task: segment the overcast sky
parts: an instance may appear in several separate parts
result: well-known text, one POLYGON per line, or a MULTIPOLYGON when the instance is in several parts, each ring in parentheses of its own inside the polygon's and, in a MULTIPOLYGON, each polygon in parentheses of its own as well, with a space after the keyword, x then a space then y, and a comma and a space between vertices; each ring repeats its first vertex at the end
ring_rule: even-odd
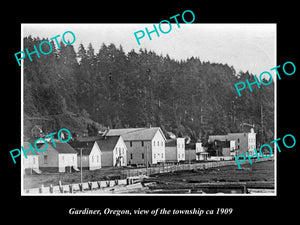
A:
MULTIPOLYGON (((103 43, 107 45, 114 43, 118 48, 120 44, 126 53, 134 48, 137 51, 141 48, 154 51, 158 54, 169 54, 170 58, 177 59, 186 59, 193 56, 199 57, 201 61, 207 61, 226 64, 234 67, 238 73, 241 70, 245 72, 248 70, 251 74, 259 75, 262 71, 267 71, 276 66, 276 24, 195 24, 197 23, 188 24, 180 23, 180 28, 174 23, 171 31, 167 34, 160 33, 160 37, 157 37, 156 33, 151 34, 152 40, 149 40, 147 33, 144 38, 140 39, 141 45, 138 44, 133 33, 142 29, 145 33, 145 26, 149 31, 153 30, 153 24, 22 24, 23 37, 31 35, 33 37, 47 38, 49 39, 57 35, 62 35, 66 31, 72 31, 76 37, 74 47, 77 53, 80 42, 86 47, 91 42, 96 54, 103 43)), ((168 31, 168 24, 164 24, 161 29, 168 31)), ((66 38, 72 40, 72 36, 66 33, 66 38)))

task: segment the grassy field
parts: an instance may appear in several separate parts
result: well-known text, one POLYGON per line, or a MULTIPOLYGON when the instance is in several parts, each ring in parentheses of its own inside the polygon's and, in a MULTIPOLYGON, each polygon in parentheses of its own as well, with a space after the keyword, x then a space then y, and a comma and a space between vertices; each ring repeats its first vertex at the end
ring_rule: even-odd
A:
MULTIPOLYGON (((53 173, 37 175, 25 175, 23 176, 24 186, 25 189, 41 187, 42 183, 44 186, 48 186, 51 184, 54 186, 59 184, 59 180, 63 184, 80 183, 81 179, 81 175, 79 171, 75 173, 53 173)), ((100 170, 91 171, 85 170, 82 172, 83 176, 83 182, 104 180, 111 176, 121 176, 121 172, 122 168, 103 168, 100 170)))
POLYGON ((274 161, 265 161, 263 162, 257 162, 251 165, 249 164, 243 166, 243 169, 238 169, 237 166, 225 166, 216 168, 212 168, 205 170, 181 171, 174 172, 172 177, 168 174, 160 174, 155 176, 165 180, 176 181, 180 182, 184 179, 185 181, 206 182, 211 182, 215 181, 226 182, 233 182, 256 181, 274 181, 274 161))
MULTIPOLYGON (((210 168, 205 170, 179 171, 168 173, 157 174, 152 176, 163 182, 183 182, 187 183, 198 182, 238 182, 261 181, 274 181, 274 161, 266 161, 264 162, 257 162, 252 165, 248 164, 243 165, 243 169, 238 169, 236 165, 230 166, 225 166, 214 168, 210 168)), ((42 183, 45 186, 54 185, 58 185, 59 181, 62 181, 62 184, 80 183, 80 171, 75 173, 62 173, 52 174, 30 175, 24 175, 24 189, 41 187, 42 183)), ((118 176, 122 177, 122 168, 104 168, 94 171, 83 171, 83 182, 104 180, 112 176, 118 176)))

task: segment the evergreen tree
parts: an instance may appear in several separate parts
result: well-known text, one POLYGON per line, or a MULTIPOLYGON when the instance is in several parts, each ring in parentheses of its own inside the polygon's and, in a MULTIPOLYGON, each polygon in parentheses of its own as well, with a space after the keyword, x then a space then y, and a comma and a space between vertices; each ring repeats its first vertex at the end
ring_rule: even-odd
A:
MULTIPOLYGON (((165 131, 171 131, 180 136, 190 136, 194 141, 200 138, 204 140, 211 134, 224 134, 230 132, 244 132, 243 123, 254 124, 258 139, 262 143, 273 138, 274 122, 274 83, 260 88, 254 88, 253 93, 245 89, 242 97, 238 97, 234 84, 249 79, 249 83, 254 81, 254 75, 241 71, 237 73, 232 66, 217 63, 203 62, 197 56, 178 61, 171 59, 169 55, 163 56, 142 48, 137 52, 133 50, 125 54, 121 45, 117 48, 114 44, 103 44, 96 53, 91 43, 85 48, 84 44, 79 45, 77 55, 72 45, 66 45, 62 42, 60 43, 61 49, 56 49, 52 40, 53 53, 47 55, 43 55, 39 58, 32 54, 32 63, 27 56, 24 60, 24 112, 30 116, 55 116, 55 128, 63 124, 70 124, 68 115, 75 113, 87 119, 112 128, 129 127, 160 126, 165 131), (64 116, 58 118, 58 114, 64 116)), ((33 45, 39 46, 44 39, 34 38, 30 36, 24 38, 24 47, 33 52, 33 45)), ((78 130, 88 128, 88 132, 93 135, 96 131, 93 125, 78 126, 78 130)), ((45 44, 42 49, 47 52, 49 47, 45 44)))

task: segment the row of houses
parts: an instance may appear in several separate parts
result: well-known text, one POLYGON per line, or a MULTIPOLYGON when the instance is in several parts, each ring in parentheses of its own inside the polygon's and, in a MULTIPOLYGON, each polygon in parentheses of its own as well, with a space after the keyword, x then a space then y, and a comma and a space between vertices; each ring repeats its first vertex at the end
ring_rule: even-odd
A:
MULTIPOLYGON (((54 139, 55 147, 49 139, 47 151, 41 152, 36 152, 34 156, 32 152, 28 152, 28 157, 24 161, 24 166, 26 173, 59 172, 79 171, 79 168, 90 170, 96 170, 105 167, 120 167, 132 165, 145 165, 149 166, 161 163, 175 163, 183 161, 201 161, 210 160, 222 157, 225 159, 231 159, 238 153, 242 155, 246 144, 251 145, 251 149, 256 146, 252 143, 253 136, 255 141, 255 132, 245 134, 241 133, 237 134, 220 135, 210 136, 208 142, 211 143, 215 152, 203 147, 202 143, 186 144, 185 138, 179 138, 173 137, 167 140, 162 130, 158 127, 151 127, 149 128, 137 128, 109 129, 102 135, 91 137, 81 137, 67 143, 62 143, 54 139)), ((24 149, 29 149, 29 142, 23 142, 24 149)), ((36 146, 41 149, 45 149, 44 142, 36 146)))
POLYGON ((226 135, 213 135, 209 136, 208 143, 211 145, 209 145, 213 150, 213 155, 217 157, 223 156, 226 157, 231 158, 241 154, 247 155, 246 154, 247 151, 249 155, 251 155, 255 154, 254 149, 256 149, 256 133, 255 133, 253 128, 251 128, 249 133, 229 133, 226 135))
MULTIPOLYGON (((67 143, 61 143, 58 139, 54 139, 55 146, 51 141, 47 143, 48 147, 46 151, 40 152, 35 151, 35 156, 31 151, 27 152, 27 159, 24 157, 24 168, 26 173, 31 173, 34 171, 35 173, 50 172, 66 172, 79 171, 79 167, 88 170, 95 170, 103 167, 122 166, 127 166, 127 148, 121 136, 110 136, 108 137, 93 137, 67 143)), ((29 149, 29 142, 23 142, 24 149, 29 149)), ((36 146, 41 150, 45 148, 44 143, 36 146)))
MULTIPOLYGON (((118 129, 113 129, 109 130, 103 135, 92 137, 82 137, 67 143, 62 143, 55 139, 54 138, 55 147, 50 139, 49 141, 47 150, 43 152, 35 151, 35 156, 31 151, 27 152, 27 158, 24 158, 24 168, 27 173, 32 173, 33 171, 37 173, 46 172, 60 172, 77 171, 81 168, 91 170, 95 170, 104 167, 120 167, 130 165, 151 165, 156 164, 170 160, 178 160, 171 155, 173 154, 166 154, 165 149, 166 138, 159 127, 153 127, 151 128, 140 128, 118 129)), ((23 145, 24 149, 29 149, 29 142, 24 142, 23 145)), ((41 150, 45 148, 44 143, 42 143, 37 146, 41 150)), ((34 130, 38 130, 35 126, 34 130)))

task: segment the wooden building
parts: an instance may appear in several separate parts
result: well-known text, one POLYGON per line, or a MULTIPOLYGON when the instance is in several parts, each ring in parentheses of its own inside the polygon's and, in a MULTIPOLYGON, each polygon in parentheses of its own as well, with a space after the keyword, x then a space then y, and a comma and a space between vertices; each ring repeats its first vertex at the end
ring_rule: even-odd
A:
POLYGON ((246 153, 247 151, 249 155, 253 155, 254 154, 254 150, 256 147, 256 133, 254 133, 254 129, 252 128, 251 128, 249 133, 229 133, 226 135, 210 135, 208 141, 210 143, 216 140, 221 141, 236 141, 231 143, 232 146, 234 142, 235 151, 237 151, 233 154, 237 155, 242 154, 246 155, 246 153))
POLYGON ((166 138, 162 131, 159 127, 151 127, 149 128, 133 128, 115 129, 111 129, 105 134, 108 136, 121 135, 126 145, 128 150, 127 159, 127 163, 130 165, 147 165, 160 163, 165 161, 165 144, 166 138))
POLYGON ((96 140, 96 142, 99 147, 101 151, 101 166, 104 167, 117 167, 126 166, 127 164, 127 148, 122 137, 120 136, 105 136, 99 140, 96 140))
POLYGON ((187 162, 191 162, 196 161, 196 147, 195 143, 186 143, 185 146, 185 159, 187 162))
POLYGON ((185 138, 177 138, 175 139, 168 139, 165 144, 165 154, 166 152, 165 162, 176 162, 185 161, 185 138))
POLYGON ((30 132, 31 130, 31 136, 34 138, 39 138, 43 136, 43 131, 41 127, 37 125, 35 125, 31 128, 30 132))
POLYGON ((73 142, 70 142, 70 145, 76 150, 77 154, 77 162, 78 168, 82 168, 84 170, 96 170, 101 168, 101 151, 96 141, 98 139, 93 140, 93 139, 87 137, 73 142))
POLYGON ((202 143, 198 143, 200 142, 196 143, 195 142, 196 157, 196 161, 204 161, 208 160, 209 154, 209 153, 205 151, 204 146, 203 148, 202 143))
MULTIPOLYGON (((77 167, 78 167, 77 160, 77 152, 67 143, 63 143, 58 140, 54 140, 55 142, 55 147, 52 143, 47 143, 48 145, 47 149, 43 152, 39 152, 39 163, 40 169, 41 171, 54 172, 66 172, 79 171, 77 167)), ((42 150, 45 148, 45 144, 39 144, 38 148, 42 150)))
MULTIPOLYGON (((24 155, 23 162, 24 170, 25 174, 40 174, 41 172, 39 169, 39 156, 37 152, 35 150, 36 155, 34 155, 32 151, 28 151, 27 153, 26 151, 26 158, 24 155)), ((23 147, 25 150, 30 149, 29 142, 24 142, 23 145, 23 147)), ((31 144, 33 147, 34 149, 34 146, 35 145, 31 144)))

